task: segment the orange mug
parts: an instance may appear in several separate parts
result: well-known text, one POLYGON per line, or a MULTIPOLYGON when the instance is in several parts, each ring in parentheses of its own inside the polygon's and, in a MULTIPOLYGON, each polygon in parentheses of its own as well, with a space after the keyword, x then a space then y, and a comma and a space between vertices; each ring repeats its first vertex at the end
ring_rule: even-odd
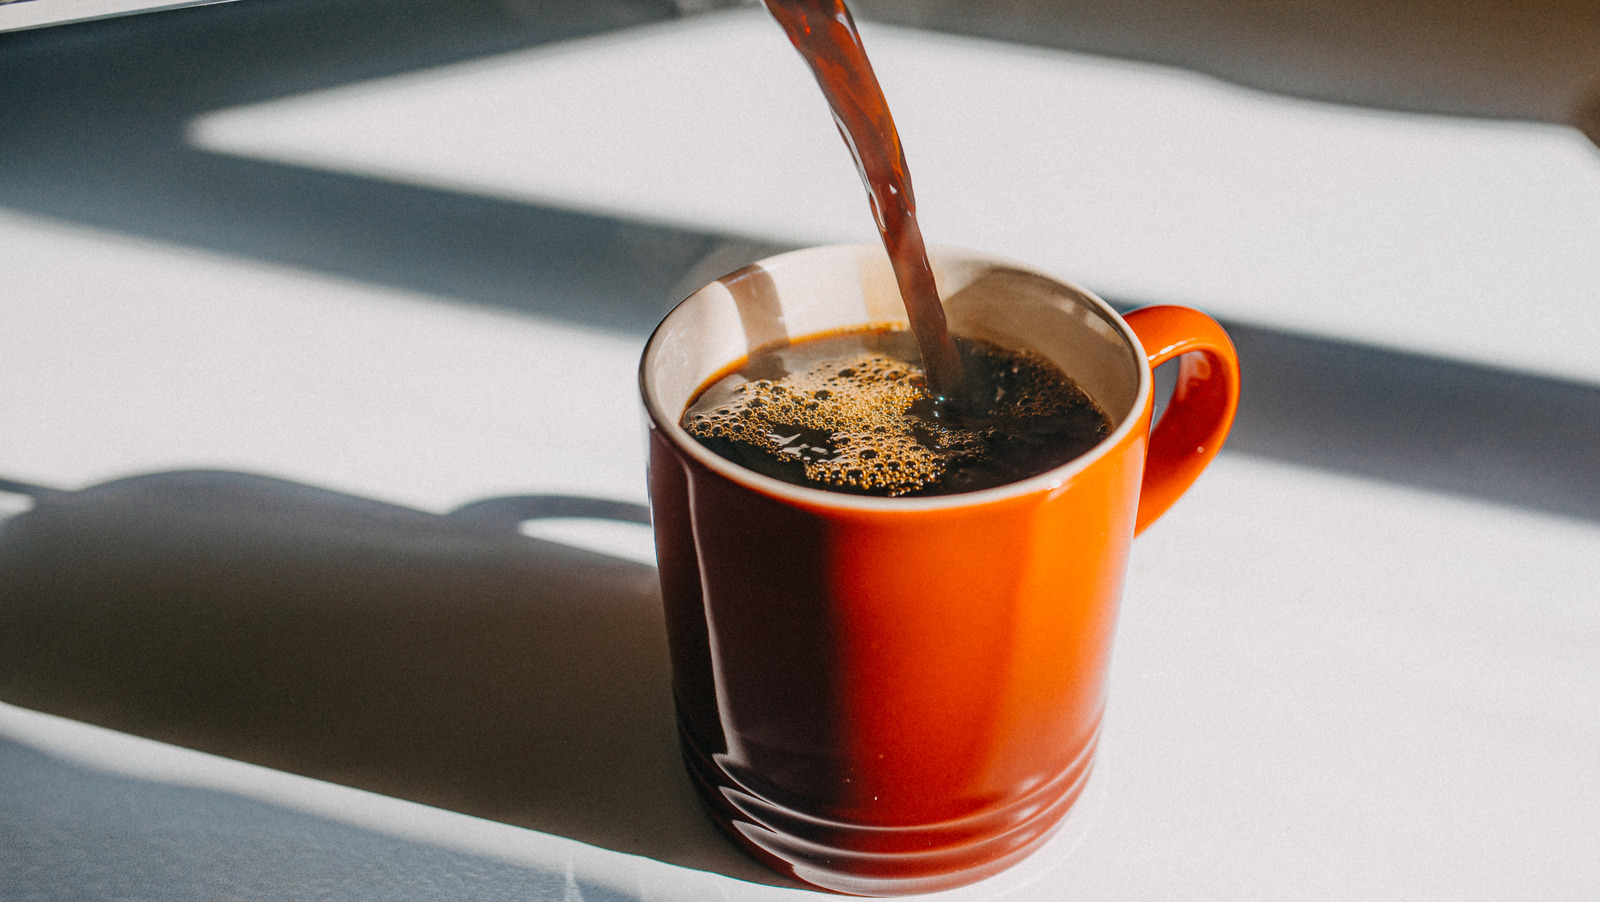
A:
POLYGON ((792 485, 744 469, 704 448, 678 425, 687 405, 709 379, 762 347, 865 325, 905 324, 904 309, 881 247, 828 246, 783 254, 730 274, 695 292, 668 314, 646 345, 639 373, 649 432, 649 486, 682 750, 689 772, 714 819, 734 840, 778 871, 819 887, 861 895, 895 895, 955 887, 1001 871, 1047 840, 1086 784, 1100 727, 1111 644, 1131 539, 1179 498, 1219 449, 1235 416, 1239 371, 1232 343, 1213 319, 1188 308, 1156 305, 1122 316, 1090 292, 1024 267, 971 252, 939 250, 930 255, 952 332, 1044 354, 1092 396, 1112 419, 1112 433, 1084 455, 1054 469, 995 489, 926 498, 863 497, 792 485), (1174 357, 1182 360, 1173 399, 1152 435, 1152 368, 1174 357))

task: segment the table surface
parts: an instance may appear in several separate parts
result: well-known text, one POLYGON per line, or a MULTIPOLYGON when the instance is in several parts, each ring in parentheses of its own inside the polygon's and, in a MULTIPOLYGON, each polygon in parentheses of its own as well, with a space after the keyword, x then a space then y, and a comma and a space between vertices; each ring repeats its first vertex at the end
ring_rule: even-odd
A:
MULTIPOLYGON (((647 526, 634 365, 650 326, 688 287, 776 249, 871 236, 867 208, 819 99, 774 27, 749 10, 673 19, 619 2, 586 19, 509 2, 489 12, 394 3, 364 23, 338 3, 230 4, 0 37, 0 618, 0 899, 781 900, 813 896, 746 861, 701 816, 678 766, 647 526)), ((1102 757, 1086 797, 1051 844, 1012 871, 944 899, 1594 899, 1600 881, 1600 288, 1600 154, 1575 131, 1550 125, 1407 116, 1272 97, 1161 67, 867 25, 864 32, 904 132, 929 235, 1056 270, 1123 304, 1190 302, 1225 320, 1239 343, 1246 391, 1231 445, 1183 501, 1136 543, 1121 616, 1102 757)))

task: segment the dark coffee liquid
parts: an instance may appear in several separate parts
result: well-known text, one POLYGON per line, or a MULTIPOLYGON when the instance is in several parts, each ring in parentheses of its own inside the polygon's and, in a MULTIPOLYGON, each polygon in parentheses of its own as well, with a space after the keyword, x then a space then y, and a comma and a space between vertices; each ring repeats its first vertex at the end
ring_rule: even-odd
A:
POLYGON ((842 0, 764 0, 767 7, 811 69, 828 102, 868 192, 874 218, 891 261, 932 394, 959 407, 963 360, 949 335, 916 214, 909 172, 895 125, 852 18, 842 0))
POLYGON ((953 494, 1004 485, 1052 469, 1082 454, 1110 433, 1110 419, 1068 376, 1037 354, 958 338, 956 342, 966 376, 965 404, 959 417, 934 408, 911 334, 903 331, 874 330, 838 333, 760 352, 705 387, 686 410, 680 425, 710 450, 750 470, 798 485, 834 491, 891 497, 953 494))

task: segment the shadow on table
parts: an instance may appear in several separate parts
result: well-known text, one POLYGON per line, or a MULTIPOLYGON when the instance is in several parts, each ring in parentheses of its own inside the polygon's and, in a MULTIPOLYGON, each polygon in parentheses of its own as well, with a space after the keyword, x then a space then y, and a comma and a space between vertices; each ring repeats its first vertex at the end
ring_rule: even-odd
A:
POLYGON ((1239 352, 1243 383, 1239 412, 1224 451, 1352 475, 1459 497, 1590 522, 1600 522, 1600 385, 1493 368, 1483 365, 1230 322, 1224 323, 1239 352))
POLYGON ((443 517, 263 476, 200 471, 147 474, 72 492, 33 489, 34 507, 0 522, 0 697, 3 701, 229 757, 738 878, 786 885, 727 844, 702 813, 679 763, 663 623, 653 567, 523 536, 518 523, 544 516, 644 519, 639 505, 548 496, 490 499, 443 517))
POLYGON ((666 22, 681 14, 671 0, 253 0, 0 35, 0 209, 386 286, 443 300, 498 308, 644 336, 674 302, 694 287, 775 251, 767 242, 544 205, 206 152, 189 141, 188 128, 206 112, 666 22))
POLYGON ((234 792, 116 773, 0 736, 0 878, 0 896, 8 900, 70 899, 74 902, 124 902, 131 899, 159 899, 163 902, 291 902, 336 899, 340 902, 438 902, 442 899, 484 901, 581 899, 587 902, 636 902, 624 881, 604 873, 575 874, 556 867, 541 867, 339 821, 234 792))

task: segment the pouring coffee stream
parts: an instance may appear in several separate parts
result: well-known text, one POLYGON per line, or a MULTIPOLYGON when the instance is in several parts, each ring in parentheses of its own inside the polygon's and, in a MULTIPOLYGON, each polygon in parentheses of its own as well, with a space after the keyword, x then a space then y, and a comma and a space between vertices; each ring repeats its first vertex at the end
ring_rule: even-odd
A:
POLYGON ((875 220, 893 268, 935 404, 934 412, 947 405, 960 409, 965 385, 962 362, 948 328, 916 215, 914 195, 903 149, 886 101, 844 0, 763 0, 810 68, 829 103, 834 119, 852 155, 867 192, 875 220))

